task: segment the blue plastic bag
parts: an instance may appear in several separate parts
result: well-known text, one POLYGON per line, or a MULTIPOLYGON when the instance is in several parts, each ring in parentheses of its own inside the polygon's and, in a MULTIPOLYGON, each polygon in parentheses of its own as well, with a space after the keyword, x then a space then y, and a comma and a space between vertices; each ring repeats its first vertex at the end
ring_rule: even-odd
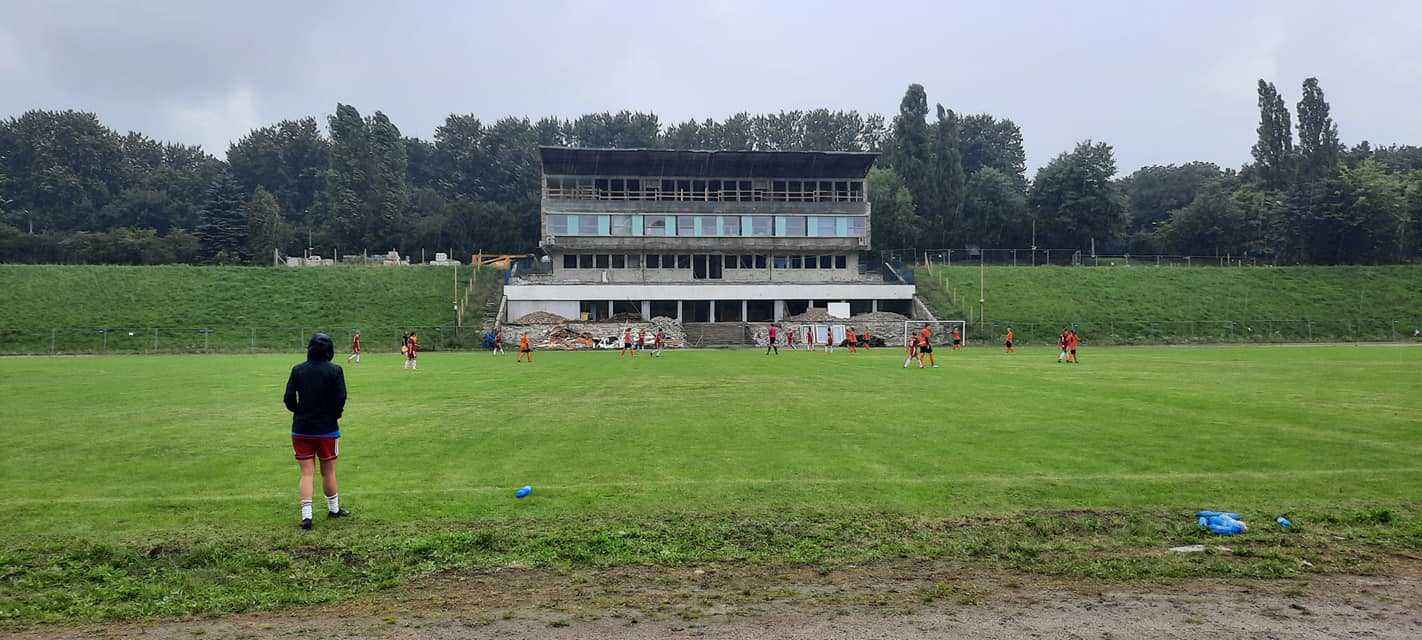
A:
POLYGON ((1247 525, 1240 518, 1239 514, 1231 512, 1201 511, 1196 514, 1198 524, 1215 535, 1235 535, 1247 531, 1247 525))
POLYGON ((521 499, 525 498, 532 493, 534 489, 531 485, 526 485, 517 490, 516 494, 516 498, 521 499))

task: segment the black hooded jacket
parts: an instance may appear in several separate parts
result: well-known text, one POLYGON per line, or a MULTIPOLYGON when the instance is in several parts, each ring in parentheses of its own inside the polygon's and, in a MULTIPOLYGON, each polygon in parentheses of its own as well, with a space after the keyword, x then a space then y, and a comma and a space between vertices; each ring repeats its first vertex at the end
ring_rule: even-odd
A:
POLYGON ((338 421, 342 415, 347 398, 343 369, 331 362, 334 356, 334 344, 328 335, 318 333, 313 336, 308 346, 307 361, 292 367, 284 395, 284 404, 293 414, 292 435, 336 437, 340 435, 338 421))

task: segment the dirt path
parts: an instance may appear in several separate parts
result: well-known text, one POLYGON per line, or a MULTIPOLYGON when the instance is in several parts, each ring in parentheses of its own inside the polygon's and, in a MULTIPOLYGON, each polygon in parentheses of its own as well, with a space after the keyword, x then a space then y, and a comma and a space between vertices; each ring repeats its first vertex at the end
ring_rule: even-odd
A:
POLYGON ((1194 638, 1224 635, 1243 638, 1422 638, 1422 561, 1398 566, 1377 577, 1336 576, 1281 580, 1196 579, 1122 584, 1030 576, 977 573, 946 564, 901 562, 826 570, 720 565, 696 569, 625 568, 600 571, 557 572, 509 569, 479 574, 444 576, 346 605, 142 625, 44 627, 0 633, 5 638, 182 638, 253 639, 298 637, 383 638, 591 638, 841 638, 845 639, 969 637, 976 638, 1194 638))

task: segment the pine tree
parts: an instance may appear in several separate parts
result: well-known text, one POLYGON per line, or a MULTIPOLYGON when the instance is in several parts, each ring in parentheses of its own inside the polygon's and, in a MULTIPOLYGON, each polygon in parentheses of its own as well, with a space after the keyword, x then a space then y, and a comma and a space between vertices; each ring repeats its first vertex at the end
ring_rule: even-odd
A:
POLYGON ((1329 106, 1316 78, 1307 78, 1302 85, 1303 94, 1297 106, 1300 163, 1299 170, 1299 180, 1304 181, 1315 180, 1329 175, 1337 165, 1341 151, 1336 124, 1331 119, 1329 106))
POLYGON ((963 239, 962 214, 966 178, 963 166, 960 145, 959 120, 956 114, 939 104, 937 108, 937 121, 934 127, 934 141, 933 156, 937 216, 936 225, 940 234, 940 243, 944 246, 950 246, 963 239))
POLYGON ((248 254, 255 264, 266 264, 271 255, 272 250, 281 248, 285 233, 282 213, 278 202, 274 195, 259 186, 243 204, 243 208, 248 228, 248 254))
POLYGON ((224 173, 209 187, 198 214, 199 224, 196 233, 201 244, 203 256, 209 261, 221 263, 233 263, 242 261, 246 256, 248 229, 246 217, 242 207, 239 187, 229 174, 224 173))
POLYGON ((936 218, 936 207, 937 199, 932 166, 930 133, 926 119, 928 112, 926 94, 921 84, 911 84, 901 102, 899 113, 893 124, 893 144, 890 161, 895 173, 904 181, 913 197, 919 216, 926 218, 936 218))

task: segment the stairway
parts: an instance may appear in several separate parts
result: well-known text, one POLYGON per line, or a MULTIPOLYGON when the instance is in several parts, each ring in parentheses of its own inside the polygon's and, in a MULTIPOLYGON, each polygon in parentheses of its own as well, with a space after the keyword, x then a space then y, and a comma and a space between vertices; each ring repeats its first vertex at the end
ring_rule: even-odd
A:
POLYGON ((683 329, 686 335, 687 347, 697 347, 747 346, 753 344, 746 327, 743 323, 735 322, 725 322, 723 323, 683 323, 683 329))

